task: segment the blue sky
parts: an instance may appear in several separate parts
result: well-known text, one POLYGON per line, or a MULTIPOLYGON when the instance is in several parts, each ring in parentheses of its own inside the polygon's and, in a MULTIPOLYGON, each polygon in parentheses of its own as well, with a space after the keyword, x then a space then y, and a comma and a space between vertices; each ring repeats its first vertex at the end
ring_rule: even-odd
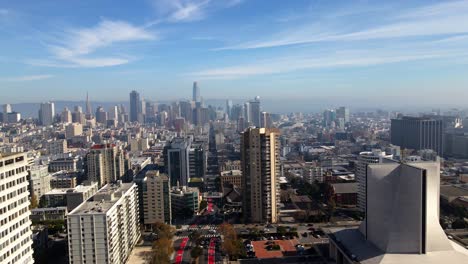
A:
POLYGON ((191 83, 197 79, 205 98, 248 98, 257 95, 270 99, 309 100, 338 97, 377 103, 404 100, 424 103, 465 105, 468 92, 468 1, 375 1, 191 0, 101 1, 84 0, 52 1, 19 1, 0 1, 0 89, 2 93, 0 103, 35 102, 49 100, 82 100, 88 90, 93 99, 103 101, 126 100, 131 89, 138 90, 147 100, 160 100, 189 98, 191 94, 191 83))

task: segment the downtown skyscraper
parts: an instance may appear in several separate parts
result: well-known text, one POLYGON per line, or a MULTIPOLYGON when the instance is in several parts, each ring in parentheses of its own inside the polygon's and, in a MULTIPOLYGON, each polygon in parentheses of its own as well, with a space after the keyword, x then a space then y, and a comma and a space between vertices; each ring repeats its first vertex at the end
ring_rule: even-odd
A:
POLYGON ((194 82, 193 85, 193 99, 191 99, 195 102, 201 102, 200 91, 200 89, 197 82, 194 82))
POLYGON ((47 103, 43 103, 40 105, 39 116, 39 123, 44 126, 48 126, 52 125, 54 121, 55 111, 55 106, 53 102, 45 102, 47 103))
POLYGON ((391 120, 391 143, 400 147, 417 150, 430 149, 436 151, 439 156, 443 156, 444 148, 443 140, 444 132, 444 125, 443 120, 437 119, 418 117, 413 117, 405 116, 403 117, 391 120))
POLYGON ((136 91, 132 91, 130 94, 130 122, 137 122, 138 120, 139 114, 141 113, 141 109, 140 94, 136 91))

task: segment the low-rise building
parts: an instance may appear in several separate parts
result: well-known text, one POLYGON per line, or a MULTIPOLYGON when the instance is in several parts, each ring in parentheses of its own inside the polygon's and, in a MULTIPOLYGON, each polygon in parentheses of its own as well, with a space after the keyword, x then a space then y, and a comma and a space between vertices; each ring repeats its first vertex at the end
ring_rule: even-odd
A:
POLYGON ((322 167, 317 164, 307 163, 306 164, 303 168, 302 174, 305 181, 311 184, 315 182, 316 181, 321 183, 324 182, 324 171, 322 167))
POLYGON ((78 173, 74 172, 61 171, 56 173, 52 174, 50 181, 50 187, 55 189, 70 188, 75 188, 77 183, 77 174, 78 173))
POLYGON ((56 141, 51 141, 47 143, 47 153, 50 155, 56 155, 66 153, 68 152, 67 141, 65 140, 54 140, 56 141))
POLYGON ((466 185, 444 185, 440 186, 440 195, 443 201, 448 202, 446 203, 451 203, 459 198, 461 198, 468 199, 468 184, 464 184, 466 185))
POLYGON ((73 138, 74 137, 79 136, 83 134, 83 127, 81 124, 77 123, 72 123, 68 125, 67 124, 66 131, 65 135, 67 139, 73 138))
POLYGON ((183 187, 179 188, 175 187, 171 190, 170 197, 171 195, 171 206, 172 216, 174 217, 178 216, 183 215, 185 210, 190 210, 194 212, 194 213, 198 212, 199 208, 200 200, 200 193, 198 188, 188 187, 183 187))
POLYGON ((53 189, 45 194, 42 198, 41 204, 45 207, 57 207, 66 206, 69 211, 71 211, 82 203, 87 200, 95 194, 98 190, 98 186, 96 182, 93 182, 89 185, 79 185, 74 188, 57 189, 53 189))
POLYGON ((240 170, 241 170, 241 165, 240 160, 236 160, 234 161, 227 161, 222 164, 220 170, 223 171, 240 170))
POLYGON ((50 160, 49 167, 49 171, 51 172, 66 171, 76 171, 82 169, 82 160, 78 157, 71 157, 67 158, 62 158, 51 161, 50 160))
POLYGON ((227 171, 224 171, 220 172, 221 189, 222 188, 224 189, 225 186, 235 186, 240 190, 242 187, 242 171, 240 170, 231 170, 227 171))
POLYGON ((53 208, 41 208, 31 209, 31 213, 30 218, 33 222, 40 221, 66 220, 65 219, 68 213, 67 207, 55 207, 53 208))
POLYGON ((334 198, 337 205, 342 206, 356 206, 357 204, 358 183, 356 182, 353 182, 349 183, 336 183, 332 184, 332 185, 334 192, 334 198))
POLYGON ((51 184, 50 186, 51 176, 48 171, 48 166, 39 165, 35 165, 30 168, 29 173, 29 185, 31 196, 35 196, 38 201, 43 195, 51 190, 51 184))

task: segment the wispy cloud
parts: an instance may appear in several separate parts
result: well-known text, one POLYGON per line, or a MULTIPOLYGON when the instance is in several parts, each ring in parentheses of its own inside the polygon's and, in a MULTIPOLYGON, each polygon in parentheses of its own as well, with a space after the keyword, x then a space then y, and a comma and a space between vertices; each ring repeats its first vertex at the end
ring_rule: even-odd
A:
MULTIPOLYGON (((179 22, 188 22, 197 21, 205 19, 208 13, 217 10, 226 8, 230 8, 238 5, 244 2, 244 0, 225 0, 221 1, 205 0, 154 0, 153 3, 154 6, 159 15, 165 16, 165 21, 174 23, 179 22)), ((155 20, 159 23, 161 20, 155 20)))
POLYGON ((383 24, 349 32, 344 32, 337 26, 328 26, 321 23, 323 21, 314 21, 303 26, 291 28, 275 34, 270 38, 262 40, 255 40, 220 48, 220 50, 237 50, 276 47, 327 41, 353 41, 377 39, 385 39, 415 37, 437 36, 468 33, 468 1, 458 1, 454 2, 445 2, 423 7, 415 8, 402 12, 399 10, 393 14, 387 12, 383 24))
POLYGON ((155 0, 154 3, 155 8, 159 15, 166 16, 166 20, 170 22, 179 22, 196 21, 205 18, 205 10, 210 2, 210 0, 155 0))
POLYGON ((86 28, 71 29, 64 32, 61 40, 56 43, 49 45, 49 50, 53 56, 53 59, 41 60, 32 60, 28 61, 29 64, 41 66, 62 67, 101 67, 125 64, 129 62, 129 56, 106 57, 96 56, 95 53, 99 50, 110 47, 115 44, 136 41, 145 41, 157 39, 155 34, 143 28, 135 26, 127 22, 123 21, 102 20, 96 27, 86 28))
POLYGON ((0 76, 0 81, 13 82, 17 82, 34 81, 48 79, 53 77, 53 75, 46 74, 44 75, 31 75, 21 76, 11 77, 7 77, 1 78, 0 76))
POLYGON ((386 53, 379 51, 354 51, 344 51, 332 54, 306 58, 298 56, 283 57, 274 59, 225 67, 209 69, 190 73, 187 75, 201 79, 237 79, 260 75, 280 74, 304 70, 349 67, 361 67, 413 61, 435 59, 441 59, 451 57, 467 56, 468 52, 463 54, 458 52, 452 53, 426 52, 414 53, 386 53))

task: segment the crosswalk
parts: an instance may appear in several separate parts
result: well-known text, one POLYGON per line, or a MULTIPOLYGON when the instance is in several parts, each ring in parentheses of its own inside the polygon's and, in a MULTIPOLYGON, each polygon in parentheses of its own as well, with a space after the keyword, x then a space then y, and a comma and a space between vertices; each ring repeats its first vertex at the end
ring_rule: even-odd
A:
POLYGON ((199 228, 198 226, 192 226, 188 227, 187 231, 192 231, 209 230, 217 230, 218 227, 215 225, 204 225, 199 228))
MULTIPOLYGON (((202 238, 216 238, 220 236, 217 234, 204 234, 206 235, 201 235, 202 238)), ((174 239, 176 240, 188 238, 190 237, 187 235, 183 235, 177 236, 178 235, 174 236, 174 239)))
POLYGON ((206 234, 208 235, 203 235, 203 237, 208 238, 215 238, 219 236, 220 235, 214 234, 206 234))

